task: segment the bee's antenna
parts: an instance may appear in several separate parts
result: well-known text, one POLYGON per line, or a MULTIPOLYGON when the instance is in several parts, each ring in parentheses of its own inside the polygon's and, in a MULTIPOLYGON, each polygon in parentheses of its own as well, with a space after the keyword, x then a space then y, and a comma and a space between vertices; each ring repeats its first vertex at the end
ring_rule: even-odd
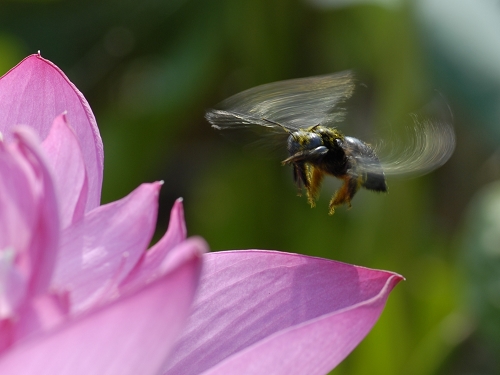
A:
POLYGON ((277 122, 264 118, 261 119, 263 120, 270 123, 278 126, 284 130, 287 133, 293 137, 295 141, 298 141, 298 139, 295 134, 294 132, 293 132, 289 129, 283 125, 277 122))
POLYGON ((271 123, 280 127, 286 132, 290 134, 292 134, 292 132, 287 128, 281 124, 277 122, 264 118, 261 119, 267 122, 271 123))

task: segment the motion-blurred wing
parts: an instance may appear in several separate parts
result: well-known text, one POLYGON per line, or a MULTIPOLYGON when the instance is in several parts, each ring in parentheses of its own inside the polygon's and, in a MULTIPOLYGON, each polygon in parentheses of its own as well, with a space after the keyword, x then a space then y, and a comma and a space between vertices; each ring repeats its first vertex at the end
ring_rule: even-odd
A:
POLYGON ((341 106, 345 101, 352 96, 355 87, 353 75, 350 71, 346 71, 328 75, 288 80, 266 84, 252 88, 237 94, 223 101, 214 109, 207 112, 206 117, 213 127, 222 130, 229 130, 257 126, 278 132, 283 132, 285 128, 292 131, 320 124, 324 126, 331 126, 344 119, 345 111, 341 106))
MULTIPOLYGON (((455 147, 455 135, 453 127, 451 123, 446 121, 429 118, 421 118, 416 115, 412 115, 413 120, 413 124, 407 127, 407 130, 402 139, 384 141, 377 144, 374 149, 380 160, 380 164, 386 176, 416 177, 427 173, 443 165, 451 156, 455 147)), ((370 161, 366 159, 365 168, 370 168, 370 161)))
POLYGON ((289 135, 288 129, 268 120, 264 120, 223 110, 212 109, 206 113, 206 118, 216 130, 221 130, 224 136, 235 142, 253 150, 260 155, 273 155, 281 157, 285 157, 286 146, 286 142, 289 135))

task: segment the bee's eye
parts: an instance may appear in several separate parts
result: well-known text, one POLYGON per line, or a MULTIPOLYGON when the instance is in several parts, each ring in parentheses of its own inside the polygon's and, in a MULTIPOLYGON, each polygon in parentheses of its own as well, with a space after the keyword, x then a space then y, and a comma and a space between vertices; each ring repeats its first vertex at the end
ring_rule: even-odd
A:
POLYGON ((291 134, 288 139, 288 150, 291 155, 299 151, 312 150, 323 145, 322 139, 320 135, 312 132, 298 131, 291 134))
POLYGON ((309 149, 313 149, 323 145, 322 137, 318 134, 310 132, 308 132, 304 144, 305 148, 309 149))

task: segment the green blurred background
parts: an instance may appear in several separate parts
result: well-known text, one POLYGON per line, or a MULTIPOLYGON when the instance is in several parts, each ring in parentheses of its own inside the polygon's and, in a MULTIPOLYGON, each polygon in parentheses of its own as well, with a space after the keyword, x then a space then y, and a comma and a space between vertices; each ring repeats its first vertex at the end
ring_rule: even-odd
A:
POLYGON ((164 180, 158 226, 158 236, 166 229, 170 207, 177 197, 183 196, 189 233, 204 236, 213 250, 259 248, 303 253, 400 273, 407 278, 392 294, 383 315, 371 333, 332 374, 500 374, 500 132, 500 4, 494 1, 454 0, 397 1, 273 0, 90 0, 32 1, 0 1, 0 74, 5 72, 27 55, 41 50, 42 55, 61 67, 89 100, 101 130, 105 148, 103 203, 119 199, 145 181, 164 180), (339 71, 353 68, 368 86, 369 98, 363 114, 375 128, 396 127, 408 113, 428 102, 434 88, 447 97, 453 112, 457 139, 456 152, 447 164, 429 175, 413 179, 388 179, 390 191, 386 196, 361 190, 354 199, 352 209, 339 208, 333 217, 327 215, 329 198, 338 185, 331 178, 324 186, 318 206, 312 210, 304 197, 298 198, 289 168, 281 167, 280 159, 266 158, 229 143, 204 121, 204 111, 232 94, 262 83, 339 71))

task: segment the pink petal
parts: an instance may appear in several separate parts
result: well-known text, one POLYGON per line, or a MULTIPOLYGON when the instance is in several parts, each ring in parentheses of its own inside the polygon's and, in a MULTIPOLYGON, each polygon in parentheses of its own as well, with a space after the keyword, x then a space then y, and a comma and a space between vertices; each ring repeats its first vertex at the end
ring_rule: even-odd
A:
POLYGON ((182 198, 178 198, 175 202, 171 212, 168 228, 165 234, 146 254, 146 264, 156 264, 166 257, 169 251, 186 239, 187 231, 185 223, 183 206, 182 202, 182 198))
POLYGON ((88 190, 85 166, 82 153, 74 131, 68 125, 64 114, 57 117, 54 121, 50 131, 42 146, 46 153, 49 162, 54 172, 54 177, 59 205, 61 224, 61 228, 66 228, 72 223, 82 218, 84 213, 88 190))
POLYGON ((249 250, 206 254, 200 289, 193 307, 193 313, 180 341, 177 346, 163 374, 324 374, 332 369, 353 350, 369 331, 380 315, 389 293, 402 277, 393 273, 368 269, 338 262, 292 254, 268 251, 249 250))
POLYGON ((146 252, 145 251, 134 269, 120 287, 121 290, 127 290, 143 284, 148 283, 155 279, 159 276, 160 266, 171 250, 186 239, 186 230, 182 200, 177 198, 171 211, 170 220, 167 232, 159 241, 146 252))
POLYGON ((187 317, 198 282, 202 259, 201 253, 207 250, 204 240, 195 238, 185 241, 174 250, 179 261, 174 267, 170 262, 169 268, 170 272, 154 283, 131 295, 121 298, 115 302, 38 339, 17 346, 0 358, 0 374, 23 374, 51 375, 66 374, 78 375, 99 374, 140 375, 157 374, 160 367, 167 357, 187 317))
POLYGON ((161 184, 157 183, 143 184, 126 197, 120 200, 107 205, 101 206, 87 214, 83 219, 63 231, 61 241, 60 252, 52 286, 58 290, 70 292, 72 311, 78 311, 84 309, 104 298, 112 290, 116 288, 134 267, 146 249, 153 235, 157 216, 158 196, 161 184))
POLYGON ((49 133, 53 120, 62 113, 66 111, 68 120, 75 131, 82 150, 89 179, 89 194, 86 206, 87 211, 99 205, 103 170, 103 149, 102 142, 93 113, 84 97, 59 68, 39 55, 31 55, 26 58, 2 77, 0 79, 0 130, 8 142, 12 139, 11 131, 13 127, 20 124, 27 125, 35 129, 41 140, 45 139, 49 133))
POLYGON ((24 304, 18 309, 16 319, 13 320, 14 323, 11 328, 12 342, 16 343, 31 336, 36 335, 53 328, 60 324, 68 317, 68 302, 64 295, 62 296, 47 294, 46 295, 38 296, 30 299, 26 299, 24 304))
POLYGON ((59 224, 58 209, 52 177, 49 171, 38 140, 31 128, 25 127, 19 127, 14 134, 18 142, 19 150, 31 166, 39 183, 36 205, 30 215, 34 217, 35 221, 35 225, 31 234, 30 243, 28 247, 29 254, 23 258, 21 266, 29 273, 30 283, 30 291, 33 295, 45 293, 48 286, 54 269, 57 253, 59 238, 59 224))
MULTIPOLYGON (((6 319, 10 319, 14 317, 18 308, 26 296, 27 286, 27 280, 14 265, 15 256, 15 252, 13 248, 2 248, 0 252, 0 283, 1 287, 0 292, 0 320, 6 319)), ((0 329, 0 336, 2 333, 0 329)), ((4 340, 0 340, 1 343, 4 340)), ((2 346, 0 343, 0 349, 2 346)))
POLYGON ((40 189, 38 181, 30 163, 22 154, 19 149, 18 145, 8 145, 4 142, 0 142, 0 229, 0 249, 11 247, 17 251, 27 251, 31 238, 31 234, 34 230, 36 225, 36 218, 33 214, 37 206, 38 192, 40 189))
POLYGON ((0 279, 0 321, 0 350, 12 343, 12 324, 9 323, 12 318, 16 317, 17 310, 28 294, 29 280, 36 269, 32 258, 37 256, 29 251, 39 223, 39 213, 40 199, 44 189, 38 176, 41 172, 35 169, 30 159, 26 156, 17 140, 9 145, 0 141, 0 279))

